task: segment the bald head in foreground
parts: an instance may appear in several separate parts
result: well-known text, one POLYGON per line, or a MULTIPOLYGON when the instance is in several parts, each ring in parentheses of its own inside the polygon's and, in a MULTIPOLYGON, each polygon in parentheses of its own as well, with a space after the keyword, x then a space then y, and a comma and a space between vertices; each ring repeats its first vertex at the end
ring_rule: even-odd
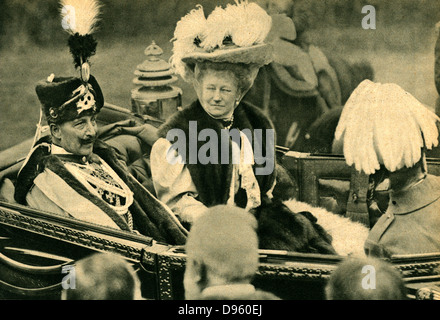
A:
POLYGON ((138 300, 142 299, 141 295, 140 282, 131 265, 123 258, 114 254, 104 253, 95 253, 78 261, 74 266, 74 279, 70 280, 75 282, 74 287, 62 290, 62 300, 138 300))
POLYGON ((272 294, 256 289, 251 282, 258 268, 259 259, 258 252, 258 241, 256 232, 257 222, 251 214, 241 208, 224 205, 209 208, 204 215, 197 219, 192 227, 186 244, 187 262, 184 279, 185 293, 186 300, 196 300, 200 299, 213 300, 270 300, 278 298, 272 294))
POLYGON ((328 300, 402 300, 406 299, 406 289, 401 274, 387 262, 373 258, 350 258, 340 264, 338 268, 333 272, 326 287, 326 296, 328 300))

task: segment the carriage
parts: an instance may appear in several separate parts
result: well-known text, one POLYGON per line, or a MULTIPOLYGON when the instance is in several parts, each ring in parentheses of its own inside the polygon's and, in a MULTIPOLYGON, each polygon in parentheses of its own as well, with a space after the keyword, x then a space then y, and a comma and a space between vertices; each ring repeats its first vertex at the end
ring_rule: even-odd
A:
MULTIPOLYGON (((185 266, 185 252, 183 247, 159 242, 149 237, 96 225, 86 222, 60 216, 14 203, 9 198, 15 177, 32 143, 29 139, 0 153, 0 189, 2 197, 0 201, 0 299, 59 299, 67 267, 84 257, 95 252, 110 252, 121 256, 133 266, 141 281, 143 297, 147 299, 184 299, 183 274, 185 266)), ((316 206, 331 207, 332 211, 368 225, 368 209, 365 203, 365 178, 346 165, 342 156, 299 153, 278 146, 277 156, 296 182, 295 189, 296 199, 316 206)), ((260 250, 260 266, 254 281, 254 286, 274 293, 283 299, 323 299, 325 284, 332 272, 347 257, 335 255, 309 254, 277 250, 260 250)), ((410 298, 433 299, 440 283, 440 253, 394 256, 389 261, 403 274, 410 298)), ((100 114, 98 120, 100 127, 120 121, 139 121, 157 126, 162 121, 146 115, 141 116, 121 107, 106 104, 100 114)), ((131 149, 130 162, 150 151, 140 144, 131 149)), ((429 172, 440 176, 440 159, 428 159, 429 172)), ((106 142, 116 146, 127 138, 122 135, 109 135, 106 142)))

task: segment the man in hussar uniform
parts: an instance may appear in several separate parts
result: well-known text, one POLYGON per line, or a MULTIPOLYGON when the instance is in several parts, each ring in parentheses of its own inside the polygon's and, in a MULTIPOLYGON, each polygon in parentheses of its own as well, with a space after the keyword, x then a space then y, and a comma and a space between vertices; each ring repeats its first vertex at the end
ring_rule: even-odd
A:
POLYGON ((80 6, 74 1, 64 1, 63 5, 71 5, 76 8, 76 26, 70 30, 69 45, 76 67, 80 68, 80 77, 56 77, 52 75, 37 84, 36 91, 43 108, 40 114, 44 114, 50 129, 50 136, 38 139, 41 123, 41 115, 36 137, 36 142, 18 175, 15 191, 16 202, 39 209, 105 226, 128 231, 136 231, 160 241, 176 244, 184 244, 186 237, 186 230, 182 227, 169 209, 155 198, 150 192, 131 176, 115 149, 98 140, 96 117, 104 103, 104 98, 97 80, 91 75, 88 60, 95 52, 96 42, 91 34, 99 6, 95 0, 82 0, 80 6), (89 26, 80 25, 80 21, 93 21, 89 26), (87 15, 92 19, 78 19, 87 15))
POLYGON ((365 244, 366 253, 377 257, 389 257, 397 254, 440 253, 440 177, 427 174, 426 151, 438 145, 438 130, 436 124, 440 119, 410 94, 395 84, 382 84, 364 80, 353 93, 344 108, 335 135, 335 144, 341 144, 347 164, 370 176, 375 185, 389 182, 389 201, 387 210, 379 219, 372 228, 365 244))

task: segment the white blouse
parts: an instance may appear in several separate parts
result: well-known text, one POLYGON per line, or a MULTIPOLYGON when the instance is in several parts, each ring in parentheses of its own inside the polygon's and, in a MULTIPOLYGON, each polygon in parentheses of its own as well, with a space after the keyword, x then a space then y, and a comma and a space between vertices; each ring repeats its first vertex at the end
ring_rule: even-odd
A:
MULTIPOLYGON (((198 217, 202 215, 207 208, 203 203, 197 200, 198 192, 192 178, 189 170, 181 157, 172 163, 167 161, 167 155, 172 144, 164 138, 160 138, 154 144, 150 154, 152 178, 157 197, 168 206, 184 222, 193 223, 198 217)), ((235 205, 234 198, 240 187, 246 190, 247 198, 247 202, 246 211, 258 207, 261 203, 260 189, 252 168, 253 162, 253 155, 252 146, 244 133, 240 132, 241 138, 241 148, 232 140, 232 146, 240 157, 240 161, 235 161, 233 167, 230 191, 227 203, 229 205, 235 205)))

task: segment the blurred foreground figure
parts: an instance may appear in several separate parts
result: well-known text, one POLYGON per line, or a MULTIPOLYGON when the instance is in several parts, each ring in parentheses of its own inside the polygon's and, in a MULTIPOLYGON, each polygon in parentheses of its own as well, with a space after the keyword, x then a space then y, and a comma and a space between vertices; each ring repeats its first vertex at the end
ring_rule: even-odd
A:
POLYGON ((279 300, 275 295, 255 289, 251 282, 258 268, 258 241, 256 233, 257 222, 254 217, 243 209, 224 205, 211 207, 204 215, 197 219, 191 229, 186 245, 187 263, 184 278, 185 296, 187 300, 279 300))
POLYGON ((340 264, 338 268, 332 273, 326 288, 326 296, 328 300, 402 300, 406 299, 406 289, 401 274, 389 264, 387 262, 372 258, 358 259, 350 258, 340 264))
POLYGON ((438 130, 436 124, 440 119, 411 95, 395 84, 379 84, 366 80, 354 91, 343 110, 335 135, 335 145, 342 147, 347 164, 368 175, 375 186, 385 182, 389 182, 389 194, 390 198, 387 210, 379 219, 371 230, 365 245, 367 254, 382 257, 388 257, 398 254, 408 254, 440 252, 440 177, 428 174, 425 156, 426 149, 431 149, 438 144, 438 130))
POLYGON ((80 260, 75 265, 75 288, 62 290, 62 300, 137 300, 141 299, 140 283, 138 278, 130 264, 120 257, 112 254, 105 254, 97 253, 80 260))

